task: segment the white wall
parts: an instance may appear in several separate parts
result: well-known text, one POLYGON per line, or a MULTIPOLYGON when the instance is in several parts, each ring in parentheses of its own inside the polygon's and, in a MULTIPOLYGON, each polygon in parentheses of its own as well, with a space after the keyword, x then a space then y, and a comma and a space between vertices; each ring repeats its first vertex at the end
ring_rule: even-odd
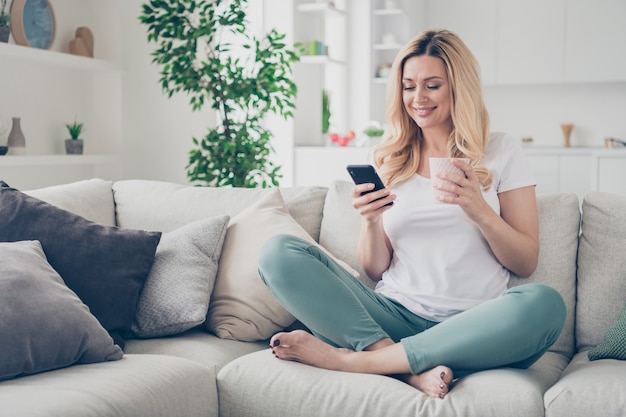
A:
POLYGON ((122 33, 123 98, 122 102, 123 142, 123 174, 125 178, 148 179, 187 183, 185 168, 188 162, 188 151, 193 148, 192 137, 203 137, 209 127, 215 126, 215 114, 207 107, 199 112, 192 112, 186 95, 179 94, 169 98, 162 92, 159 81, 159 67, 152 62, 151 52, 156 48, 156 44, 147 42, 147 26, 140 23, 138 19, 143 1, 139 0, 124 0, 121 5, 122 33))
POLYGON ((505 131, 519 137, 533 137, 533 146, 563 146, 563 138, 559 123, 575 123, 571 138, 572 146, 595 147, 602 147, 604 137, 612 137, 626 139, 626 83, 595 83, 593 84, 580 84, 497 86, 485 87, 485 99, 490 113, 492 130, 505 131))

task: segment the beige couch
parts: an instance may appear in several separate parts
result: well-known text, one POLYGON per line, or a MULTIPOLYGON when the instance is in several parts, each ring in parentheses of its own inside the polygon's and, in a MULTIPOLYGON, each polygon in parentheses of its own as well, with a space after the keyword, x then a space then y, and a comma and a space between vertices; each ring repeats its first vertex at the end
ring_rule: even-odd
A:
MULTIPOLYGON (((551 416, 623 416, 626 408, 626 362, 608 359, 589 361, 587 351, 602 342, 606 333, 625 307, 626 293, 626 197, 597 193, 590 194, 580 207, 577 197, 569 194, 538 195, 541 249, 539 267, 529 280, 546 283, 559 290, 566 302, 568 314, 564 330, 552 348, 529 370, 499 369, 477 373, 460 380, 444 400, 430 399, 411 387, 390 377, 327 371, 274 358, 265 339, 254 341, 234 341, 223 337, 260 337, 291 322, 289 316, 268 304, 255 283, 226 283, 221 270, 253 265, 255 247, 270 230, 293 231, 292 217, 315 240, 362 275, 358 278, 371 285, 359 267, 354 249, 360 221, 350 204, 351 183, 340 181, 328 188, 316 187, 283 188, 279 191, 289 212, 265 206, 256 217, 247 210, 277 190, 196 188, 167 183, 136 180, 112 182, 94 179, 26 193, 100 223, 167 233, 195 220, 226 214, 238 225, 227 230, 214 290, 210 304, 222 317, 173 336, 126 340, 124 357, 117 361, 78 365, 0 382, 0 416, 81 416, 211 417, 284 416, 551 416), (233 302, 233 288, 243 295, 233 302), (228 312, 228 305, 235 305, 236 312, 228 312), (228 257, 231 266, 221 264, 228 257), (230 315, 239 316, 234 324, 230 315)), ((510 285, 528 281, 513 278, 510 285)))

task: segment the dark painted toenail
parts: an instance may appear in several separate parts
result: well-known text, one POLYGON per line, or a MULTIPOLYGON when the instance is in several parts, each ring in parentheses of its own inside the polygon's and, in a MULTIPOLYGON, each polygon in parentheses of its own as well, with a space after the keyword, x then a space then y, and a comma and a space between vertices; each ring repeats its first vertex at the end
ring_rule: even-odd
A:
POLYGON ((441 372, 440 377, 442 379, 442 381, 445 376, 445 372, 441 372))
POLYGON ((439 394, 439 398, 442 399, 444 398, 444 394, 439 394))
POLYGON ((443 389, 444 388, 444 384, 440 384, 440 388, 443 389))
POLYGON ((278 339, 274 341, 273 346, 275 347, 280 345, 280 340, 278 339))

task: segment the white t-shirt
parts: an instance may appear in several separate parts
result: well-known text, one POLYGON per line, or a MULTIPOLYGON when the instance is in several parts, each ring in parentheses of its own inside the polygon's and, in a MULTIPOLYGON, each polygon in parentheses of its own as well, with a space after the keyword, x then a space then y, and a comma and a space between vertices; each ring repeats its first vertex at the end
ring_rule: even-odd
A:
MULTIPOLYGON (((439 322, 497 296, 506 289, 510 274, 508 270, 499 263, 479 229, 466 215, 458 205, 438 203, 433 196, 430 179, 416 174, 408 180, 393 188, 396 198, 394 206, 383 215, 383 225, 394 250, 393 257, 389 269, 385 271, 376 287, 376 291, 399 302, 411 311, 426 319, 439 322)), ((498 193, 536 184, 522 146, 510 136, 502 133, 492 133, 485 157, 484 162, 493 175, 493 184, 487 192, 483 192, 484 198, 496 212, 500 213, 498 193)))

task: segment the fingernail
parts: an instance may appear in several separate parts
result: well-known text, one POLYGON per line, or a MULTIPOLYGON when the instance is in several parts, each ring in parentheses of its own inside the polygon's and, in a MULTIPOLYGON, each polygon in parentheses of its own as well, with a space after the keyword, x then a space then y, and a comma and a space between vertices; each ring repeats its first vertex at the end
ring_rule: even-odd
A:
POLYGON ((443 389, 444 388, 444 384, 440 384, 440 388, 443 389))
POLYGON ((444 398, 444 394, 439 394, 439 398, 442 399, 444 398))
POLYGON ((445 376, 445 372, 441 372, 440 377, 442 379, 442 381, 445 376))
POLYGON ((280 340, 278 339, 274 341, 273 346, 275 347, 280 345, 280 340))

